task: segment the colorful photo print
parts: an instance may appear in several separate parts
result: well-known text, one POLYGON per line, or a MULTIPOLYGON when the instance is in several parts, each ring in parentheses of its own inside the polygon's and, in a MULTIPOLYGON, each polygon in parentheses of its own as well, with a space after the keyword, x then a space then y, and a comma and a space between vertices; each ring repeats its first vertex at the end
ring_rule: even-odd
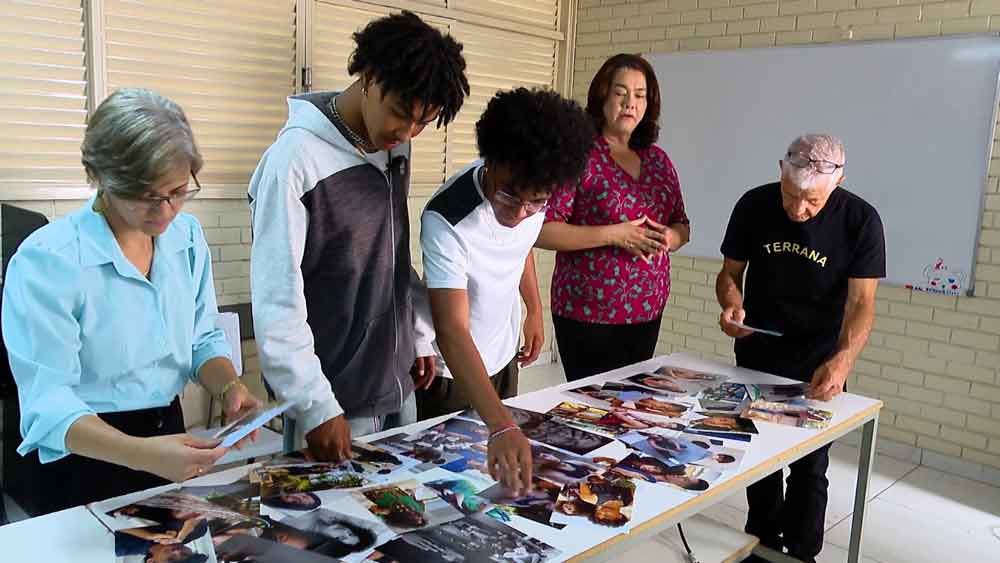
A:
POLYGON ((542 563, 561 555, 557 549, 539 540, 528 536, 484 514, 476 514, 452 522, 406 534, 379 547, 370 559, 382 563, 507 563, 542 563))
POLYGON ((114 533, 116 563, 138 563, 175 561, 190 563, 215 563, 216 557, 207 522, 203 519, 193 519, 182 522, 121 530, 114 533))
POLYGON ((698 492, 707 490, 715 479, 721 474, 717 471, 710 471, 704 467, 696 465, 685 465, 670 466, 655 458, 633 453, 628 456, 618 463, 609 473, 654 483, 664 483, 685 491, 698 492))
POLYGON ((510 412, 526 437, 532 440, 557 448, 580 455, 587 454, 612 442, 612 438, 576 428, 555 420, 546 415, 508 406, 510 412))
POLYGON ((712 402, 742 403, 749 400, 749 393, 745 384, 730 382, 725 382, 715 387, 709 388, 703 391, 699 397, 703 405, 705 401, 712 402))
POLYGON ((657 459, 669 466, 684 465, 697 462, 710 455, 707 446, 703 447, 677 433, 672 436, 660 434, 650 434, 638 432, 632 432, 619 437, 620 440, 630 448, 657 459))
POLYGON ((251 482, 247 477, 233 483, 220 485, 206 486, 190 486, 178 488, 178 493, 191 495, 249 517, 256 517, 260 515, 260 484, 251 482))
POLYGON ((352 493, 353 497, 371 513, 378 517, 396 533, 403 533, 455 520, 463 516, 462 512, 439 497, 436 491, 419 484, 413 480, 399 483, 372 487, 352 493))
POLYGON ((363 472, 357 472, 350 462, 326 463, 321 462, 290 465, 260 467, 256 472, 261 488, 261 499, 264 504, 271 506, 271 499, 297 493, 315 493, 321 491, 332 490, 355 489, 368 485, 370 481, 363 472))
POLYGON ((479 489, 472 481, 456 477, 452 479, 442 479, 425 482, 424 486, 436 492, 440 498, 466 515, 483 511, 489 506, 490 502, 480 494, 479 489))
MULTIPOLYGON (((427 441, 411 440, 411 436, 404 433, 398 433, 372 442, 372 444, 385 450, 413 461, 415 464, 411 470, 418 473, 444 466, 455 461, 460 460, 463 456, 453 446, 447 453, 441 445, 426 445, 427 441)), ((455 444, 462 443, 456 440, 455 444)), ((469 444, 464 444, 467 448, 469 444)))
POLYGON ((781 402, 804 397, 809 385, 806 383, 795 383, 793 384, 756 384, 747 386, 750 397, 753 401, 761 400, 771 402, 781 402))
POLYGON ((631 520, 635 494, 635 483, 629 478, 612 473, 604 475, 593 475, 584 480, 567 485, 562 490, 557 500, 554 514, 552 518, 554 522, 573 525, 573 519, 584 519, 593 524, 617 528, 628 525, 631 520))
POLYGON ((751 403, 743 413, 743 417, 779 424, 812 429, 822 429, 828 426, 833 417, 833 412, 816 408, 799 401, 787 403, 777 402, 770 402, 759 400, 751 403))
POLYGON ((727 414, 714 414, 706 413, 705 417, 692 422, 689 427, 690 429, 723 432, 730 433, 758 434, 758 430, 752 420, 737 415, 727 414))
POLYGON ((546 525, 550 525, 550 519, 562 487, 561 485, 534 476, 532 489, 525 495, 519 496, 500 482, 479 494, 486 500, 509 513, 546 525))
MULTIPOLYGON (((235 535, 215 548, 218 561, 222 563, 333 563, 340 560, 321 553, 295 547, 288 544, 268 540, 249 535, 235 535)), ((294 535, 288 534, 289 542, 301 544, 304 540, 294 535)))
POLYGON ((537 444, 532 444, 533 476, 547 480, 561 486, 582 480, 594 474, 599 474, 606 470, 613 460, 602 463, 604 460, 573 455, 537 444))

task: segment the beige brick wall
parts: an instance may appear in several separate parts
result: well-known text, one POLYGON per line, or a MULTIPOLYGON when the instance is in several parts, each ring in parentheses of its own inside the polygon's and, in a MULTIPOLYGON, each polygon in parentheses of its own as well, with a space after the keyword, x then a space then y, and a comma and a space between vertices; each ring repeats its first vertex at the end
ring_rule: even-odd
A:
MULTIPOLYGON (((886 286, 879 289, 877 325, 849 383, 852 390, 885 401, 880 436, 988 468, 1000 468, 1000 222, 1000 152, 994 148, 977 260, 974 298, 937 296, 886 286)), ((844 41, 850 31, 854 41, 994 31, 1000 30, 1000 0, 967 0, 934 2, 911 0, 580 0, 573 96, 583 102, 592 76, 608 56, 620 52, 666 52, 682 50, 721 49, 844 41)), ((732 342, 719 334, 713 284, 720 261, 675 257, 673 263, 673 293, 665 314, 658 351, 664 353, 684 351, 732 362, 732 342)), ((693 225, 695 235, 702 229, 724 229, 725 225, 693 225)))

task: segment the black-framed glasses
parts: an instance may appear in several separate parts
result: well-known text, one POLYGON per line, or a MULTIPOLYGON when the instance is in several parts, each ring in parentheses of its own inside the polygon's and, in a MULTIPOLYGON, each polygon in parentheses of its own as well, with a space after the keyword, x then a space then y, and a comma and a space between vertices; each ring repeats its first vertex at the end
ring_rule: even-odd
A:
POLYGON ((158 196, 148 195, 130 198, 126 197, 122 197, 133 211, 150 211, 153 209, 158 209, 164 201, 173 209, 178 210, 186 202, 194 198, 202 189, 196 175, 192 173, 192 178, 197 188, 172 193, 168 196, 158 196))
POLYGON ((548 199, 541 202, 526 202, 512 195, 501 189, 497 189, 496 194, 503 204, 513 208, 524 208, 528 214, 534 214, 546 210, 548 206, 548 199))
POLYGON ((787 153, 785 161, 799 168, 803 168, 811 166, 818 172, 824 174, 831 174, 844 167, 844 164, 839 164, 831 161, 819 159, 813 159, 799 153, 787 153))

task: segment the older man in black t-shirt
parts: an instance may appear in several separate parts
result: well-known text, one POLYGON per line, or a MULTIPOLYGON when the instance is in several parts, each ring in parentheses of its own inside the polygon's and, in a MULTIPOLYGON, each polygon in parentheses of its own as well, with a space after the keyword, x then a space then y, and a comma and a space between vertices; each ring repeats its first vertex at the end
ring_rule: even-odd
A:
MULTIPOLYGON (((885 277, 885 246, 881 219, 874 208, 858 196, 839 186, 844 180, 845 153, 841 141, 828 135, 805 135, 794 140, 780 163, 781 181, 757 187, 744 194, 734 208, 721 249, 725 259, 715 287, 721 308, 720 327, 735 339, 737 365, 810 383, 807 397, 826 401, 843 391, 850 370, 869 337, 875 314, 875 294, 879 278, 885 277), (779 332, 781 337, 746 330, 741 324, 779 332)), ((810 562, 822 549, 828 481, 826 475, 829 461, 828 445, 792 464, 785 492, 780 471, 747 488, 749 511, 746 532, 758 536, 762 544, 780 551, 783 545, 791 556, 810 562)))

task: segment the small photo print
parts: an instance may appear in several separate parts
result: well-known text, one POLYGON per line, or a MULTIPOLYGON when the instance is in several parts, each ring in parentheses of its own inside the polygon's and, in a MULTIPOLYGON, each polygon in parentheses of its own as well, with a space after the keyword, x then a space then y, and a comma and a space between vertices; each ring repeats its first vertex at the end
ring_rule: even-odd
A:
POLYGON ((370 559, 384 563, 508 563, 541 563, 557 557, 561 554, 559 550, 539 540, 528 536, 484 514, 475 514, 452 522, 406 534, 379 547, 370 559))
POLYGON ((669 466, 677 466, 697 462, 709 456, 710 452, 707 447, 703 447, 677 433, 671 436, 660 434, 648 434, 640 432, 634 432, 620 436, 620 440, 630 448, 639 451, 648 456, 654 457, 669 466))
POLYGON ((540 478, 534 477, 532 489, 525 495, 519 496, 501 483, 496 484, 481 493, 481 496, 510 514, 514 514, 541 524, 551 526, 550 519, 562 487, 561 485, 540 478))
POLYGON ((323 508, 282 520, 281 524, 289 526, 307 535, 314 541, 312 552, 343 560, 362 560, 377 546, 397 536, 383 523, 377 521, 364 519, 323 508))
POLYGON ((418 483, 414 479, 403 482, 372 487, 352 493, 353 497, 371 513, 378 517, 391 529, 397 533, 403 533, 452 521, 462 517, 463 513, 438 496, 437 492, 418 483))
POLYGON ((618 463, 609 473, 636 479, 640 479, 652 483, 664 483, 685 491, 696 492, 707 490, 715 479, 720 475, 718 471, 709 471, 704 467, 696 465, 685 465, 669 466, 658 459, 633 453, 628 456, 618 463))
POLYGON ((828 426, 833 417, 833 412, 816 408, 802 402, 772 402, 757 400, 750 404, 743 413, 743 417, 779 424, 812 429, 822 429, 828 426))
POLYGON ((293 547, 284 543, 266 540, 250 535, 235 535, 216 547, 217 558, 220 563, 333 563, 339 561, 337 559, 304 549, 293 547))
POLYGON ((806 383, 795 383, 793 384, 756 384, 747 386, 750 397, 753 401, 761 400, 769 402, 782 402, 804 397, 809 385, 806 383))
POLYGON ((689 427, 690 429, 712 431, 728 433, 758 434, 758 430, 752 420, 737 415, 729 414, 709 414, 705 417, 693 422, 689 427))
POLYGON ((537 444, 532 444, 533 475, 561 486, 585 479, 591 475, 603 473, 613 461, 602 458, 590 458, 567 453, 537 444))
POLYGON ((441 479, 425 482, 424 486, 436 492, 440 498, 466 515, 480 512, 486 510, 489 505, 489 501, 481 495, 478 487, 471 481, 456 476, 452 479, 441 479))
POLYGON ((202 518, 183 521, 178 521, 168 524, 127 529, 115 532, 115 563, 141 563, 167 561, 176 561, 190 563, 216 563, 216 556, 207 521, 202 518))
MULTIPOLYGON (((364 472, 357 472, 349 461, 333 463, 322 462, 262 467, 257 470, 256 475, 260 483, 262 503, 273 506, 273 499, 303 493, 313 493, 329 490, 356 489, 371 484, 364 472)), ((301 500, 306 496, 299 495, 296 499, 301 500)))
POLYGON ((610 527, 622 527, 628 525, 631 520, 636 488, 635 483, 629 478, 611 473, 604 475, 593 475, 584 480, 567 485, 562 490, 557 500, 552 521, 573 526, 575 520, 582 519, 593 524, 610 527))

